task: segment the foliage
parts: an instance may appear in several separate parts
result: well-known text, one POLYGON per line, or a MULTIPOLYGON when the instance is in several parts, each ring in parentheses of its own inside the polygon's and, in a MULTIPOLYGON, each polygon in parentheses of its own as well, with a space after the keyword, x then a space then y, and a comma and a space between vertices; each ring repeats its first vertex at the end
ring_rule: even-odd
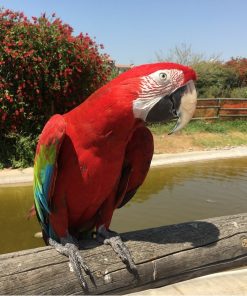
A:
POLYGON ((38 133, 46 121, 52 114, 66 112, 86 99, 89 95, 106 82, 111 71, 106 62, 107 56, 99 53, 99 49, 104 45, 98 45, 86 34, 72 35, 73 29, 54 15, 48 19, 45 14, 38 18, 34 17, 30 20, 22 13, 0 9, 0 23, 1 27, 0 34, 0 83, 0 132, 6 134, 11 132, 26 133, 33 133, 35 129, 38 133))
POLYGON ((238 76, 236 72, 231 68, 218 61, 211 62, 201 62, 193 65, 193 67, 197 73, 198 79, 196 83, 198 93, 198 97, 230 97, 232 89, 238 86, 238 76))
POLYGON ((233 88, 231 91, 230 97, 233 98, 247 98, 247 86, 245 87, 243 87, 233 88))
POLYGON ((115 78, 119 75, 119 73, 118 69, 114 66, 112 66, 110 76, 109 74, 108 79, 109 81, 115 78))
POLYGON ((11 133, 8 135, 0 136, 0 143, 1 141, 0 150, 0 168, 8 167, 17 168, 22 168, 32 166, 33 162, 36 144, 37 140, 37 136, 27 135, 23 134, 11 133))
POLYGON ((247 58, 243 58, 237 57, 239 58, 233 58, 225 63, 230 68, 232 69, 237 73, 238 77, 238 86, 241 87, 246 87, 247 85, 247 58))

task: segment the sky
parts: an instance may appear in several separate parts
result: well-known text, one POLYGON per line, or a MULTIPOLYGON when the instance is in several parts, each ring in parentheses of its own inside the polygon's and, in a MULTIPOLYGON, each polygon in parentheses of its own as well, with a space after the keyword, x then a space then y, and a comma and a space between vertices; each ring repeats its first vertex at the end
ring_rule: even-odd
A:
POLYGON ((191 47, 193 52, 207 57, 219 55, 221 60, 228 60, 232 57, 247 57, 247 0, 242 0, 0 0, 0 7, 8 8, 17 11, 21 11, 29 17, 38 16, 45 12, 48 16, 54 13, 74 29, 74 34, 88 33, 90 37, 95 38, 96 43, 105 45, 104 52, 108 54, 119 64, 142 64, 156 61, 158 53, 166 58, 175 47, 184 44, 191 47))

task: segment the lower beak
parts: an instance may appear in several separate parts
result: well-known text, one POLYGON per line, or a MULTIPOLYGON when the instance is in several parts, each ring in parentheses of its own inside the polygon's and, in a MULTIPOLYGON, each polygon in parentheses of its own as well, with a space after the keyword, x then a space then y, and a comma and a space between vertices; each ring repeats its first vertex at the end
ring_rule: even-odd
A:
POLYGON ((178 110, 174 110, 173 112, 177 114, 178 118, 177 122, 175 126, 171 132, 170 131, 169 135, 174 133, 182 129, 191 119, 192 118, 196 108, 197 99, 197 95, 194 83, 191 79, 185 86, 185 89, 180 99, 180 104, 178 110))

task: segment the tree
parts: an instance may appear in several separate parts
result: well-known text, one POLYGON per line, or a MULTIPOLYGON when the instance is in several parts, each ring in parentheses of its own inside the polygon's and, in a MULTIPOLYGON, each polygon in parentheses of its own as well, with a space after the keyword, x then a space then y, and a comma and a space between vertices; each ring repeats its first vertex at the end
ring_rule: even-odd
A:
POLYGON ((203 61, 218 61, 220 55, 213 55, 208 58, 207 59, 203 53, 196 53, 192 51, 192 46, 185 43, 181 43, 180 45, 176 45, 174 48, 170 49, 169 53, 165 56, 161 51, 160 53, 156 53, 156 57, 158 61, 170 61, 181 64, 191 66, 195 64, 199 63, 203 61))
POLYGON ((198 93, 198 97, 230 97, 232 89, 237 86, 238 82, 238 77, 235 71, 225 65, 221 62, 217 61, 203 61, 193 65, 198 77, 196 84, 197 89, 198 93))

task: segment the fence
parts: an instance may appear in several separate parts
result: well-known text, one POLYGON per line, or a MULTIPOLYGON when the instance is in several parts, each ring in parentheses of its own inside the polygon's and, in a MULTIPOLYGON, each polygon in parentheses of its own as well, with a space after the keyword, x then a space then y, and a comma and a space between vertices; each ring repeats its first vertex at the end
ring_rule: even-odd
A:
POLYGON ((193 118, 194 119, 246 119, 247 121, 247 98, 199 98, 197 104, 197 106, 195 114, 193 118))

